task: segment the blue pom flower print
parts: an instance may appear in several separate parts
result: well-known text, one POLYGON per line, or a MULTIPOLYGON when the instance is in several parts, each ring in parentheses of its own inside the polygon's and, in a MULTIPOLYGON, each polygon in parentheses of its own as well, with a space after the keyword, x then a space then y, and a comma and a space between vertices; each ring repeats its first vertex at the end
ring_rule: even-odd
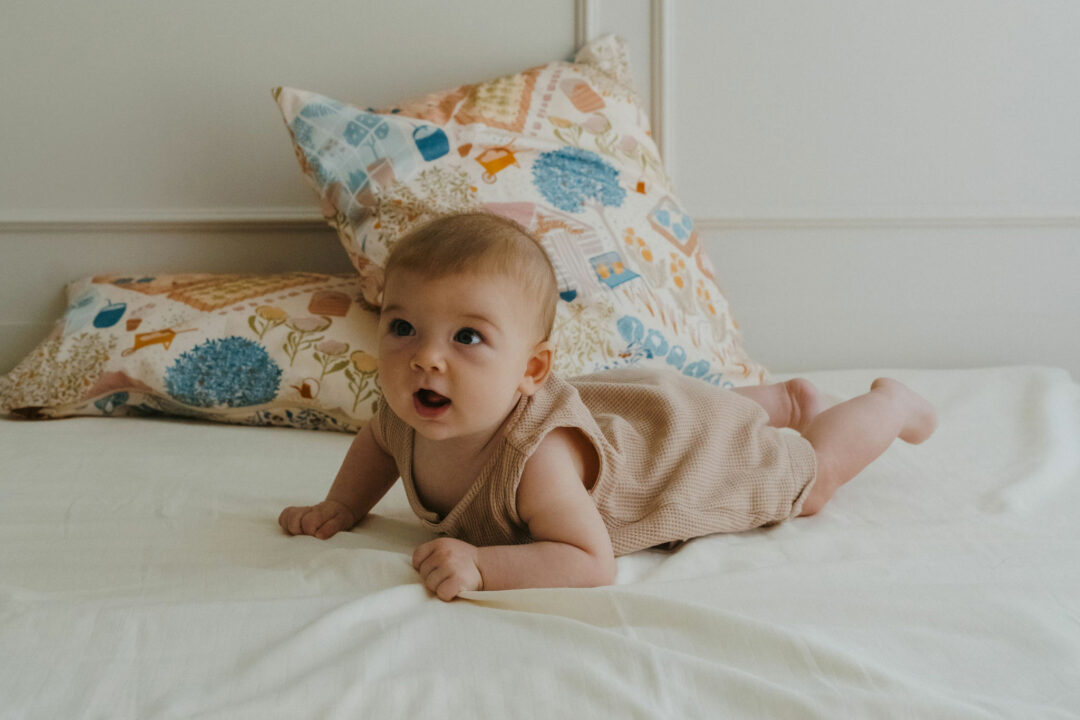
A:
POLYGON ((643 344, 643 349, 647 358, 662 357, 668 353, 669 347, 668 342, 660 332, 650 329, 643 344))
POLYGON ((685 350, 682 346, 677 345, 672 347, 666 358, 666 362, 671 365, 676 369, 681 369, 685 363, 687 358, 687 354, 685 350))
POLYGON ((688 356, 687 351, 680 345, 671 345, 663 333, 654 329, 646 329, 641 320, 633 316, 625 315, 617 321, 616 326, 622 339, 627 343, 625 351, 621 356, 626 359, 628 365, 634 365, 643 360, 664 359, 667 365, 687 376, 700 379, 711 384, 726 387, 735 387, 732 383, 724 379, 722 372, 711 372, 711 363, 705 359, 698 359, 687 364, 688 356))
POLYGON ((547 200, 561 210, 568 212, 580 212, 587 201, 594 201, 604 206, 617 207, 621 205, 627 193, 618 183, 618 171, 606 162, 596 153, 575 147, 565 147, 558 150, 541 153, 532 167, 534 183, 547 200))
POLYGON ((639 344, 644 336, 644 325, 639 319, 633 316, 627 315, 620 318, 617 322, 617 328, 621 336, 629 345, 639 344))
POLYGON ((709 370, 709 363, 705 360, 698 360, 683 368, 683 374, 695 378, 704 378, 709 370))
POLYGON ((244 338, 234 336, 207 341, 180 355, 165 374, 166 391, 175 399, 191 406, 204 407, 219 405, 234 407, 257 405, 273 400, 279 388, 282 371, 261 345, 244 338))

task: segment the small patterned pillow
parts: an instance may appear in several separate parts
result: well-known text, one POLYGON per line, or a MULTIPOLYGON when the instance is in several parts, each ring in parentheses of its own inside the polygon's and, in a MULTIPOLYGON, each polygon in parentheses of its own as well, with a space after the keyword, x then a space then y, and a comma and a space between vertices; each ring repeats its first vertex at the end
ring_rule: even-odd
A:
POLYGON ((379 395, 376 380, 376 312, 362 301, 359 277, 296 272, 276 275, 202 274, 147 276, 96 276, 68 285, 68 308, 48 338, 8 374, 0 377, 0 409, 18 416, 48 418, 76 415, 179 415, 232 423, 356 431, 372 416, 379 395))
POLYGON ((632 85, 622 41, 609 35, 584 46, 573 63, 554 62, 513 75, 432 94, 385 111, 363 110, 311 92, 289 88, 274 89, 303 171, 321 198, 323 211, 364 280, 363 291, 369 303, 378 304, 382 285, 381 268, 396 238, 421 223, 446 212, 482 208, 514 218, 540 237, 556 269, 561 295, 553 340, 557 343, 556 371, 566 376, 638 363, 669 367, 722 386, 762 383, 766 371, 748 357, 693 222, 675 198, 632 85))

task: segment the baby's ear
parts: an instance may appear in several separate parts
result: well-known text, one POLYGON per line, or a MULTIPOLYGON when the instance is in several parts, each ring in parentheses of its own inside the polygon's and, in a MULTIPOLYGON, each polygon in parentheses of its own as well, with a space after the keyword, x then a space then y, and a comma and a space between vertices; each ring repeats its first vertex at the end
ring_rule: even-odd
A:
POLYGON ((548 341, 542 341, 534 347, 527 364, 525 374, 518 388, 522 395, 531 396, 542 386, 550 374, 553 365, 554 345, 548 341))

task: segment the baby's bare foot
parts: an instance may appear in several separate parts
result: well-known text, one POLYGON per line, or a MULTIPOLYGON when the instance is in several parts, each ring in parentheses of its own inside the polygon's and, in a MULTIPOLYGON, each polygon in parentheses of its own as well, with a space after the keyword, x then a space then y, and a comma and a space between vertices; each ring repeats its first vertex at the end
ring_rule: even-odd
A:
POLYGON ((791 409, 789 422, 787 426, 803 433, 818 414, 825 409, 825 404, 817 388, 808 380, 801 378, 797 378, 788 381, 783 384, 791 402, 791 409))
POLYGON ((908 410, 907 420, 898 437, 909 444, 918 444, 924 442, 935 431, 937 424, 937 418, 935 408, 924 398, 899 381, 889 378, 878 378, 871 384, 871 390, 884 391, 892 395, 896 401, 908 410))

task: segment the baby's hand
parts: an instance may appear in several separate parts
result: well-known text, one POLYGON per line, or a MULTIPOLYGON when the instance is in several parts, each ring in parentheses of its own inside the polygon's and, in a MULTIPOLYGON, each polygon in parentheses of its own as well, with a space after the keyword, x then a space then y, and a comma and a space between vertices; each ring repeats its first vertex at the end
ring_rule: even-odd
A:
POLYGON ((412 565, 420 574, 424 585, 444 601, 450 601, 464 590, 481 590, 483 586, 482 577, 476 563, 477 547, 463 541, 451 538, 442 537, 418 546, 414 552, 412 565))
POLYGON ((279 523, 284 530, 291 535, 306 534, 325 540, 342 530, 349 530, 356 524, 357 520, 352 510, 342 503, 332 500, 326 500, 315 506, 288 507, 279 515, 279 523))

